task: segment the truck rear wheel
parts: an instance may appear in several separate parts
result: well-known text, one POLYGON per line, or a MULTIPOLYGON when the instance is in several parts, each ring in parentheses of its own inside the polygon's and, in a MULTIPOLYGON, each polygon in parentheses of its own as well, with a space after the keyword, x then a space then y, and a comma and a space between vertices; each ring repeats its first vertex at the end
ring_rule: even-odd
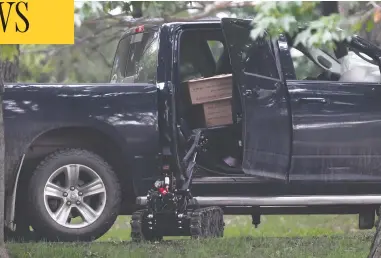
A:
POLYGON ((35 232, 42 237, 50 241, 91 241, 97 239, 109 230, 118 216, 121 199, 120 188, 118 180, 115 174, 109 165, 99 156, 91 152, 80 149, 65 149, 53 153, 43 160, 34 172, 30 181, 28 192, 29 196, 29 210, 32 217, 32 226, 35 232))

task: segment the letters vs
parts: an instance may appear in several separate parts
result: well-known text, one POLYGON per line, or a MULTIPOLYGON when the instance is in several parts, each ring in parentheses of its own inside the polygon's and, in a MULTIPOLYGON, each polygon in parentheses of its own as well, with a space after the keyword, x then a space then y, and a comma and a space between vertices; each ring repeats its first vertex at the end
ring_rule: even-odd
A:
POLYGON ((9 18, 15 15, 19 17, 15 23, 15 31, 17 32, 24 33, 28 31, 30 25, 28 20, 24 13, 28 11, 28 4, 29 3, 20 1, 21 2, 0 2, 0 15, 3 32, 7 32, 9 18), (23 23, 26 25, 21 25, 23 23))

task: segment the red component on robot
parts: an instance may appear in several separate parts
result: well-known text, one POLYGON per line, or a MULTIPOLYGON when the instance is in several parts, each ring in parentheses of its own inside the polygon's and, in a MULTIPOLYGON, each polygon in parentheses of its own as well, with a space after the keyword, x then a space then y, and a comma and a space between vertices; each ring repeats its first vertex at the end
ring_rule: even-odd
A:
POLYGON ((162 187, 158 189, 161 194, 164 195, 168 193, 167 189, 163 187, 162 187))

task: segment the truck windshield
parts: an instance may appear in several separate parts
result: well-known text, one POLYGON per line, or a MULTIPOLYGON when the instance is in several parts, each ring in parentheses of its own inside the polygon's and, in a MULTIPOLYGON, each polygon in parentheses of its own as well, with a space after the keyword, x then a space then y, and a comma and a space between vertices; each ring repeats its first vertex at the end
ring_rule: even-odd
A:
POLYGON ((127 36, 120 41, 117 48, 113 66, 111 76, 111 83, 155 83, 156 81, 157 66, 158 50, 159 49, 158 32, 147 32, 145 33, 140 33, 127 36))

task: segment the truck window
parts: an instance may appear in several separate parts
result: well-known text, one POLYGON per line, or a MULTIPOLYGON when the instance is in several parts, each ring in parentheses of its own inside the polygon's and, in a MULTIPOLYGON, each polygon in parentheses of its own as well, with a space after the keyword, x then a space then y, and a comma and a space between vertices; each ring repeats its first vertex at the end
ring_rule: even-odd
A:
POLYGON ((244 48, 242 56, 242 59, 245 59, 246 72, 259 75, 264 76, 271 78, 279 79, 279 74, 277 68, 275 56, 269 41, 262 38, 255 41, 250 41, 242 48, 244 48))
POLYGON ((197 78, 204 77, 206 78, 214 75, 231 73, 231 67, 229 54, 225 45, 225 39, 221 29, 189 29, 182 33, 180 37, 179 52, 179 73, 180 81, 184 81, 197 78))
POLYGON ((377 83, 381 82, 381 75, 379 67, 372 58, 348 45, 342 55, 338 57, 331 53, 326 50, 317 48, 305 49, 308 54, 305 53, 293 47, 291 47, 290 51, 295 71, 295 79, 300 80, 341 81, 339 82, 372 82, 377 83))
POLYGON ((311 78, 315 78, 323 72, 323 69, 311 60, 303 53, 297 49, 292 47, 290 50, 291 56, 293 63, 295 71, 296 78, 297 80, 301 80, 311 78))
POLYGON ((208 40, 207 42, 212 53, 213 57, 216 63, 220 58, 221 56, 224 51, 224 46, 222 42, 221 41, 213 40, 208 40))
POLYGON ((151 32, 149 33, 140 33, 127 36, 120 41, 117 48, 112 71, 111 82, 134 83, 156 83, 157 64, 158 52, 159 49, 158 32, 151 32))

